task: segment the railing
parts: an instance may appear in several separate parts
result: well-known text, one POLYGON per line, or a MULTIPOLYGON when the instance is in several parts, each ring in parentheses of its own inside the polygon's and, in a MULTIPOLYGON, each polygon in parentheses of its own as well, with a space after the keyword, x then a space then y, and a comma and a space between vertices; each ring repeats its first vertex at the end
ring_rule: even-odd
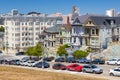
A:
POLYGON ((71 37, 71 35, 56 35, 56 37, 71 37))

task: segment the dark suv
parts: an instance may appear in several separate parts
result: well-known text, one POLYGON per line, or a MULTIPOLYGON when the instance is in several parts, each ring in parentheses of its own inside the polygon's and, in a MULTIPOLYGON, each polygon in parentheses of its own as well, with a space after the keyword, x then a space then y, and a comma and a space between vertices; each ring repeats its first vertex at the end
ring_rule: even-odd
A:
POLYGON ((17 55, 15 56, 20 55, 24 55, 26 53, 22 52, 19 52, 15 54, 17 55))
POLYGON ((91 62, 94 64, 105 64, 105 61, 100 59, 96 59, 91 62))

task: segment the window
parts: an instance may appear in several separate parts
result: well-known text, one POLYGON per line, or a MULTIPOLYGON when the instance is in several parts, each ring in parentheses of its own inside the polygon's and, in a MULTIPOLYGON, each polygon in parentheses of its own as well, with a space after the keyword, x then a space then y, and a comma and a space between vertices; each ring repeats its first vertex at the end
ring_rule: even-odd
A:
POLYGON ((119 28, 117 28, 117 32, 119 35, 119 28))
POLYGON ((95 29, 92 29, 92 34, 95 34, 95 29))
POLYGON ((93 22, 89 21, 88 24, 91 24, 93 22))
POLYGON ((27 36, 27 33, 24 34, 27 36))
POLYGON ((89 34, 90 30, 89 32, 89 28, 86 28, 85 31, 86 34, 89 34))
POLYGON ((43 25, 42 21, 41 24, 42 25, 43 25))
POLYGON ((24 25, 23 21, 22 24, 23 25, 24 25))
POLYGON ((104 25, 106 25, 106 22, 103 22, 104 25))
POLYGON ((32 26, 33 24, 33 22, 29 22, 29 25, 32 26))
POLYGON ((19 33, 15 33, 15 36, 20 36, 20 34, 19 33))
POLYGON ((22 43, 22 46, 24 46, 24 43, 22 43))
POLYGON ((35 25, 39 25, 41 23, 37 22, 36 21, 35 25))
POLYGON ((76 43, 76 38, 74 38, 74 43, 76 43))
POLYGON ((24 24, 27 25, 27 22, 24 24))
POLYGON ((22 33, 22 36, 24 36, 24 33, 22 33))
POLYGON ((43 27, 41 27, 41 30, 43 30, 43 27))
POLYGON ((39 28, 36 28, 36 30, 39 30, 39 28))
POLYGON ((76 30, 74 27, 74 32, 75 34, 76 30))
POLYGON ((100 30, 96 29, 96 34, 99 35, 99 31, 100 30))
POLYGON ((20 24, 20 22, 15 22, 15 26, 19 26, 20 24))
POLYGON ((27 30, 27 28, 24 29, 27 30))

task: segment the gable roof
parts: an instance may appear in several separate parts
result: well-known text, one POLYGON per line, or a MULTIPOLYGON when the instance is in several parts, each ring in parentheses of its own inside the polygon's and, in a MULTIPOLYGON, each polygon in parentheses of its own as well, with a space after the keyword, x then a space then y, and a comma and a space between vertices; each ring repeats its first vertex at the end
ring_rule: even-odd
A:
POLYGON ((90 16, 90 18, 96 25, 100 25, 101 27, 101 25, 110 26, 111 24, 111 20, 114 21, 115 25, 119 25, 120 23, 120 17, 114 17, 102 16, 90 16))
POLYGON ((76 17, 73 22, 72 25, 82 25, 82 24, 78 17, 76 17))

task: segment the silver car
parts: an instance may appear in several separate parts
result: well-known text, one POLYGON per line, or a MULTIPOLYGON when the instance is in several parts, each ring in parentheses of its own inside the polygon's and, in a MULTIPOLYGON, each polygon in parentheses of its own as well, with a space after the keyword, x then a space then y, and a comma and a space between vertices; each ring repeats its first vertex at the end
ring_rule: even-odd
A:
POLYGON ((103 73, 103 69, 99 67, 98 67, 95 65, 90 64, 88 65, 84 65, 82 71, 85 72, 94 73, 99 74, 103 73))

